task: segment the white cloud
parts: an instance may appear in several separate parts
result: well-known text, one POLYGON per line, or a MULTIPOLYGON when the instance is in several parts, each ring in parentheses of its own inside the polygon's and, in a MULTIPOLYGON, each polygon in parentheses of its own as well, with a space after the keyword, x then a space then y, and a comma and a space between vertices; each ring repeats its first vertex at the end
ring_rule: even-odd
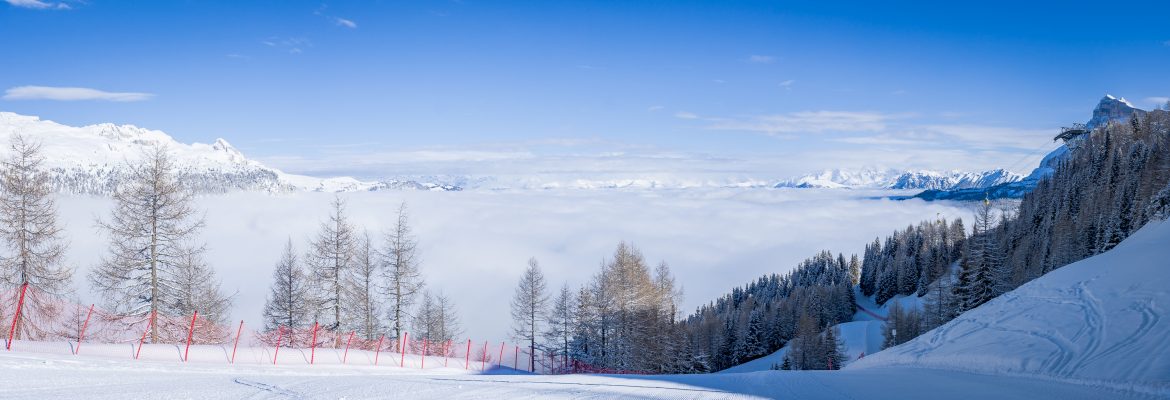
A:
POLYGON ((659 105, 656 105, 648 107, 647 111, 654 112, 663 110, 666 107, 659 105))
POLYGON ((357 28, 357 24, 351 20, 343 18, 337 17, 333 17, 334 24, 348 28, 355 29, 357 28))
POLYGON ((308 39, 297 37, 282 38, 278 37, 272 37, 260 41, 261 44, 276 49, 281 49, 286 51, 291 54, 299 54, 303 52, 303 49, 313 47, 313 44, 308 39))
POLYGON ((952 125, 929 125, 921 127, 920 129, 943 136, 932 140, 944 144, 961 143, 964 149, 986 149, 1013 148, 1019 150, 1031 150, 1038 146, 1047 147, 1052 146, 1052 139, 1057 133, 1056 129, 1032 129, 996 126, 973 125, 967 124, 956 124, 952 125))
POLYGON ((790 79, 779 83, 779 86, 784 88, 790 91, 792 86, 796 81, 792 79, 790 79))
POLYGON ((775 62, 776 58, 772 56, 762 55, 752 55, 748 57, 747 61, 753 63, 765 64, 769 64, 775 62))
POLYGON ((1170 97, 1147 97, 1145 100, 1149 103, 1155 106, 1163 106, 1170 102, 1170 97))
POLYGON ((677 112, 673 115, 677 118, 682 119, 697 119, 700 117, 699 116, 695 114, 690 112, 680 111, 681 112, 677 112))
POLYGON ((883 131, 888 121, 904 117, 898 115, 869 112, 830 111, 805 111, 783 114, 766 115, 737 119, 721 118, 711 119, 712 123, 707 129, 756 132, 772 135, 802 133, 883 131))
POLYGON ((3 98, 7 100, 41 100, 74 101, 90 100, 124 102, 145 101, 155 96, 153 94, 136 92, 108 92, 90 88, 72 87, 21 86, 7 89, 3 98))
POLYGON ((718 84, 722 84, 727 82, 726 81, 722 79, 714 79, 713 82, 718 84))
POLYGON ((16 7, 34 9, 72 9, 68 4, 60 2, 55 3, 38 0, 4 0, 10 5, 16 7))

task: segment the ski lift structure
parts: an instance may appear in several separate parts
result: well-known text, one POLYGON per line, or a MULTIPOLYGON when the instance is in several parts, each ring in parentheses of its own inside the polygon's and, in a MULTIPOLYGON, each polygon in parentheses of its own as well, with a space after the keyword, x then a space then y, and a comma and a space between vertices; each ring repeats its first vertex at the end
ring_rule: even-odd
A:
POLYGON ((1071 149, 1075 149, 1080 142, 1079 138, 1086 137, 1090 132, 1086 125, 1081 123, 1075 123, 1070 127, 1062 127, 1060 133, 1054 137, 1053 141, 1062 140, 1071 149))

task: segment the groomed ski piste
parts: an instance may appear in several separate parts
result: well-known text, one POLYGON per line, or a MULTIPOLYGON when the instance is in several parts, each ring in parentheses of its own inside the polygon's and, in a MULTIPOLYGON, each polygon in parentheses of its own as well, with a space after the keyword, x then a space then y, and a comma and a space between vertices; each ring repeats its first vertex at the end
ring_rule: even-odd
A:
MULTIPOLYGON (((266 348, 241 348, 235 365, 228 365, 226 349, 218 346, 192 347, 190 362, 180 362, 178 346, 148 346, 139 360, 130 358, 132 344, 106 345, 84 343, 84 355, 73 355, 67 343, 15 342, 13 351, 0 351, 0 399, 91 398, 95 399, 160 398, 382 398, 405 399, 560 398, 661 398, 892 399, 903 400, 952 398, 1033 399, 1170 399, 1170 321, 1162 317, 1170 304, 1170 274, 1166 274, 1170 222, 1152 222, 1111 251, 1058 269, 901 346, 867 355, 839 371, 755 371, 692 375, 536 375, 504 367, 468 370, 464 359, 427 358, 428 369, 419 369, 417 355, 402 368, 392 362, 373 367, 364 352, 351 353, 345 366, 335 350, 317 352, 315 365, 308 365, 300 349, 281 354, 276 366, 266 348)), ((863 328, 842 335, 869 347, 874 321, 854 321, 863 328)))

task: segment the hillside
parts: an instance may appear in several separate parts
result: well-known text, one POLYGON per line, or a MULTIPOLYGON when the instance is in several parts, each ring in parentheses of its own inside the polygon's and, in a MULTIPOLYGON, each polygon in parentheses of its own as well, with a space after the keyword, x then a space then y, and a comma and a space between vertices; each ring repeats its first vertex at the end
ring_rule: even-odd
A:
POLYGON ((1165 270, 1165 245, 1170 242, 1170 222, 1155 221, 1142 228, 1111 251, 1074 263, 1043 276, 960 316, 956 319, 907 343, 865 358, 849 366, 848 370, 909 366, 986 373, 1037 376, 1170 395, 1170 322, 1163 318, 1170 305, 1170 277, 1165 270))

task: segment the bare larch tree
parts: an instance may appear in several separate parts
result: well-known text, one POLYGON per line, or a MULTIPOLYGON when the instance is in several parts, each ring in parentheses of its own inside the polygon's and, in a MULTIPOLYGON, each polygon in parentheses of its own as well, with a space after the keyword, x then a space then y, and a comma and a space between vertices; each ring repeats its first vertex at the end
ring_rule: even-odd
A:
POLYGON ((287 243, 273 273, 273 284, 264 309, 265 330, 270 332, 283 327, 294 329, 304 328, 308 325, 311 314, 310 305, 309 286, 290 238, 287 243))
POLYGON ((139 163, 130 165, 130 179, 116 188, 113 195, 114 207, 108 220, 99 220, 98 225, 109 239, 109 250, 89 276, 92 286, 102 297, 108 308, 136 323, 150 320, 150 338, 152 342, 158 342, 160 325, 156 318, 159 313, 177 313, 179 274, 201 251, 202 245, 195 244, 197 234, 204 225, 204 219, 193 206, 193 194, 177 180, 174 165, 166 147, 156 144, 145 150, 139 163))
MULTIPOLYGON (((339 197, 335 197, 331 204, 332 210, 327 220, 323 222, 317 235, 311 242, 307 260, 310 266, 317 299, 316 315, 323 328, 338 333, 345 329, 352 327, 353 314, 352 310, 354 285, 351 278, 356 240, 355 229, 350 225, 345 210, 345 202, 339 197)), ((340 347, 342 339, 340 334, 335 334, 334 346, 340 347)))
POLYGON ((417 256, 417 242, 411 231, 405 202, 399 205, 396 223, 389 232, 385 233, 385 247, 381 255, 383 259, 383 270, 386 276, 387 312, 394 339, 400 340, 404 326, 410 316, 411 307, 424 284, 420 273, 417 256))
POLYGON ((368 232, 363 232, 356 245, 351 276, 355 286, 353 291, 354 297, 353 301, 357 322, 356 330, 359 336, 367 340, 373 340, 378 338, 379 333, 383 332, 383 325, 380 314, 381 310, 380 300, 382 276, 379 262, 368 232))
POLYGON ((529 369, 534 370, 536 357, 535 353, 536 349, 537 332, 546 318, 549 299, 546 289, 546 281, 535 258, 531 258, 525 271, 516 289, 511 305, 511 313, 513 321, 513 337, 517 340, 522 342, 526 341, 529 345, 529 369))
MULTIPOLYGON (((68 290, 73 271, 62 264, 66 243, 60 238, 61 230, 57 223, 56 209, 47 173, 42 168, 43 158, 40 153, 40 144, 30 142, 21 135, 13 135, 10 144, 10 153, 0 167, 0 238, 6 251, 0 255, 0 279, 9 286, 29 285, 23 310, 17 317, 15 338, 21 338, 27 331, 37 337, 51 329, 46 323, 58 313, 49 297, 62 295, 68 290)), ((5 299, 5 304, 15 304, 14 299, 5 299)), ((13 292, 13 296, 20 295, 18 290, 13 292)))

